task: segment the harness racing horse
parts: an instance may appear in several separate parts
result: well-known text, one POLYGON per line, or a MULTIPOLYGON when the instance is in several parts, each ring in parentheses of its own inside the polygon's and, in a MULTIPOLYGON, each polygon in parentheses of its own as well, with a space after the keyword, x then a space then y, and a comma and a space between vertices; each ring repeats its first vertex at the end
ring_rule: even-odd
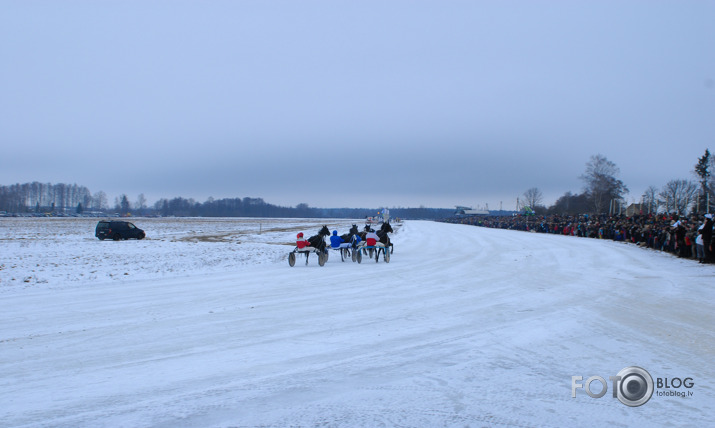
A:
POLYGON ((298 234, 299 241, 297 242, 294 250, 288 254, 288 262, 291 267, 295 266, 296 254, 304 254, 306 257, 306 265, 308 264, 308 260, 310 252, 315 252, 318 256, 318 264, 323 267, 328 258, 328 252, 325 241, 325 237, 330 235, 330 231, 325 224, 319 231, 317 235, 312 236, 306 240, 307 242, 307 246, 303 246, 301 241, 302 233, 298 234))
MULTIPOLYGON (((394 231, 389 223, 390 222, 385 222, 376 233, 378 237, 379 241, 383 246, 383 248, 377 247, 375 249, 371 248, 367 249, 363 248, 363 254, 368 255, 371 259, 373 256, 373 251, 377 251, 377 254, 375 254, 376 260, 380 253, 384 254, 387 262, 388 258, 388 254, 384 251, 388 246, 390 255, 393 251, 393 245, 390 241, 388 234, 389 233, 394 231)), ((360 233, 360 237, 364 242, 366 240, 366 236, 368 232, 375 232, 367 224, 364 231, 360 233)))
POLYGON ((358 228, 356 224, 353 224, 348 233, 340 236, 342 240, 342 241, 347 243, 351 242, 354 235, 358 235, 359 237, 359 232, 358 228))
MULTIPOLYGON (((389 252, 393 254, 393 245, 390 240, 388 233, 394 232, 389 222, 384 222, 381 227, 376 233, 380 239, 379 238, 379 242, 383 244, 385 248, 389 247, 389 252)), ((379 249, 377 251, 383 251, 385 250, 379 249)))
POLYGON ((343 243, 351 243, 350 249, 348 249, 345 255, 350 256, 351 254, 351 249, 355 248, 357 244, 355 242, 355 237, 360 237, 359 230, 356 224, 353 224, 348 233, 340 236, 343 243))
POLYGON ((324 238, 330 235, 330 232, 326 224, 319 231, 317 235, 312 236, 307 239, 309 246, 321 251, 327 254, 326 245, 324 238))

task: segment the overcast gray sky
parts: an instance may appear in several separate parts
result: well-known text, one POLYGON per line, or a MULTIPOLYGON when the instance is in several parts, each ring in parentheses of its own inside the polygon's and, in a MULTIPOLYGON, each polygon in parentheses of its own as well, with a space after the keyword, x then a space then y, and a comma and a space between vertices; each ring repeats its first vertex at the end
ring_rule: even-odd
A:
POLYGON ((715 149, 715 1, 175 1, 0 1, 0 185, 33 181, 77 183, 113 196, 145 194, 151 203, 162 197, 262 197, 273 204, 343 207, 486 205, 514 209, 517 197, 530 187, 540 188, 548 205, 566 191, 581 192, 583 184, 579 179, 590 156, 601 153, 621 168, 620 177, 631 190, 628 199, 639 199, 647 185, 661 186, 673 178, 692 178, 693 167, 706 148, 715 149))

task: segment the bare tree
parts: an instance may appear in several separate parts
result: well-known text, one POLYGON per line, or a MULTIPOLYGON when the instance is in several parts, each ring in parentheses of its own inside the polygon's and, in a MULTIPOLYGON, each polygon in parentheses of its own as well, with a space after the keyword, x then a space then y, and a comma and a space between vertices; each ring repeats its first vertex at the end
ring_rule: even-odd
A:
POLYGON ((106 193, 102 191, 99 191, 94 194, 93 201, 93 205, 95 209, 101 210, 107 207, 108 201, 106 193))
POLYGON ((532 187, 523 193, 524 203, 533 210, 536 207, 542 204, 543 199, 543 195, 541 191, 536 187, 532 187))
POLYGON ((642 197, 642 201, 643 205, 645 205, 647 213, 653 213, 657 212, 658 207, 659 203, 658 196, 658 189, 654 186, 650 185, 646 190, 642 197))
POLYGON ((89 193, 85 194, 82 200, 82 204, 85 210, 91 207, 92 206, 93 198, 91 194, 92 193, 89 193))
POLYGON ((659 194, 662 203, 664 203, 668 212, 671 212, 671 207, 674 212, 679 215, 686 214, 691 206, 696 201, 698 189, 697 184, 689 180, 679 179, 669 181, 662 189, 659 194))
POLYGON ((146 199, 143 193, 140 193, 137 198, 137 200, 135 204, 135 209, 141 212, 143 212, 146 208, 146 199))
POLYGON ((586 193, 592 201, 593 207, 597 213, 603 213, 612 200, 620 200, 629 190, 622 181, 615 177, 621 172, 618 167, 601 154, 592 156, 587 164, 585 173, 580 177, 585 183, 585 189, 586 193))

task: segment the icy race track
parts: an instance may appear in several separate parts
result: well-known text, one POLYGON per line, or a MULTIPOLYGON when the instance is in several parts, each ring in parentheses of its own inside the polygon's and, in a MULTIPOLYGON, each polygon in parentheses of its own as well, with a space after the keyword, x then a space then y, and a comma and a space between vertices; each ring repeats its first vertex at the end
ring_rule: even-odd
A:
MULTIPOLYGON (((60 427, 427 426, 715 426, 715 267, 620 243, 426 222, 406 222, 393 236, 396 250, 389 264, 341 262, 336 252, 322 268, 314 257, 306 267, 302 258, 289 268, 286 257, 297 230, 314 235, 322 220, 134 219, 149 235, 145 241, 101 242, 92 237, 95 221, 63 219, 0 219, 0 425, 4 427, 60 427), (629 407, 612 397, 611 384, 603 398, 592 398, 581 388, 572 399, 572 376, 609 378, 628 366, 642 366, 655 378, 693 378, 694 387, 669 391, 692 392, 687 398, 655 395, 641 407, 629 407)), ((334 219, 327 224, 344 234, 351 221, 334 219)))

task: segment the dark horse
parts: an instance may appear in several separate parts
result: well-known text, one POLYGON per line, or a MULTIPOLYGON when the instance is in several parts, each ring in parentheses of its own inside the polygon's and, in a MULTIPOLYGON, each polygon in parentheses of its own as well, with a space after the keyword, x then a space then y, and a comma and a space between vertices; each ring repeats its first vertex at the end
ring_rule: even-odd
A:
POLYGON ((389 247, 389 252, 392 253, 394 252, 394 247, 389 238, 388 233, 392 233, 394 232, 389 222, 384 222, 381 227, 376 233, 380 239, 379 240, 385 247, 389 247))
POLYGON ((340 236, 342 243, 348 243, 350 244, 349 248, 341 248, 341 258, 344 260, 345 257, 349 257, 352 255, 352 251, 357 247, 357 243, 360 239, 359 231, 357 225, 354 223, 347 233, 340 236))
MULTIPOLYGON (((316 252, 319 256, 319 262, 321 256, 325 255, 327 256, 328 252, 326 248, 326 244, 324 238, 330 235, 330 231, 325 224, 319 231, 317 235, 312 236, 307 239, 309 246, 315 248, 316 252)), ((308 264, 309 252, 305 252, 306 258, 306 265, 308 264)))
POLYGON ((346 234, 341 235, 341 237, 342 241, 347 243, 351 242, 354 235, 359 235, 359 231, 357 225, 353 224, 348 233, 346 234))
POLYGON ((370 232, 375 232, 374 229, 371 228, 370 225, 365 225, 364 229, 363 231, 358 233, 358 234, 362 241, 365 241, 367 233, 370 232))
POLYGON ((317 235, 312 236, 307 239, 309 246, 317 249, 322 252, 326 252, 326 244, 324 238, 330 235, 330 231, 325 224, 319 231, 317 235))
MULTIPOLYGON (((388 233, 394 232, 389 222, 385 222, 376 233, 379 239, 379 242, 383 244, 385 247, 389 247, 390 254, 394 252, 394 247, 389 238, 388 233)), ((362 240, 364 241, 368 232, 371 231, 375 231, 367 224, 364 231, 359 234, 362 240)), ((381 249, 377 249, 379 255, 379 252, 385 252, 381 249)), ((370 257, 372 257, 372 248, 370 251, 370 257)), ((367 254, 364 249, 362 253, 367 254)))

